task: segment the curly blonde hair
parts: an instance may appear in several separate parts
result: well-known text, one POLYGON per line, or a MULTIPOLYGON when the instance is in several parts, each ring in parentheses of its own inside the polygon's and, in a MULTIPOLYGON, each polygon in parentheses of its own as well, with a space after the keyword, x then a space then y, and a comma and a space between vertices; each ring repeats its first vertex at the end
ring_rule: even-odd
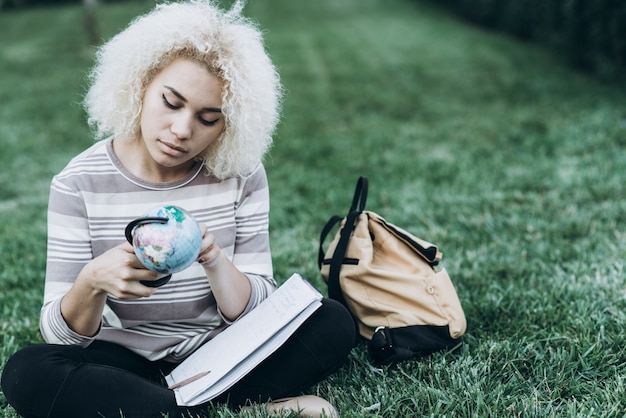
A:
POLYGON ((243 3, 238 0, 230 11, 221 11, 209 0, 193 0, 184 2, 158 5, 150 12, 133 20, 128 27, 102 46, 98 51, 95 64, 89 75, 91 84, 84 101, 89 121, 99 139, 109 136, 132 139, 139 135, 143 96, 148 85, 158 73, 175 59, 188 59, 206 66, 209 71, 223 80, 222 109, 225 119, 225 127, 220 137, 200 156, 208 172, 222 179, 235 176, 245 176, 260 162, 272 143, 272 136, 278 123, 282 90, 278 74, 264 47, 261 33, 254 23, 240 15, 243 3))

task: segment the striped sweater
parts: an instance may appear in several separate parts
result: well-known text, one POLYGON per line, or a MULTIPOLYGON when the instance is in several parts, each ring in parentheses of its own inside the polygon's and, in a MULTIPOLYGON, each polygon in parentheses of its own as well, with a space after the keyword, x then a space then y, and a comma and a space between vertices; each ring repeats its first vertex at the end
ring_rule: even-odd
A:
POLYGON ((40 321, 42 335, 48 343, 87 345, 96 339, 118 343, 151 360, 163 359, 178 362, 222 330, 228 323, 218 309, 203 268, 197 263, 174 275, 168 284, 159 288, 151 297, 132 300, 120 300, 109 295, 98 334, 93 337, 82 336, 71 330, 61 315, 60 302, 86 263, 125 240, 124 231, 126 224, 157 205, 172 204, 188 210, 200 222, 205 223, 226 255, 250 279, 252 294, 244 314, 256 306, 275 289, 268 236, 269 194, 265 170, 261 164, 246 178, 232 178, 221 181, 207 174, 202 164, 198 164, 187 177, 168 183, 150 183, 135 177, 123 167, 113 152, 112 139, 97 143, 76 157, 52 180, 48 211, 48 248, 44 298, 40 321))

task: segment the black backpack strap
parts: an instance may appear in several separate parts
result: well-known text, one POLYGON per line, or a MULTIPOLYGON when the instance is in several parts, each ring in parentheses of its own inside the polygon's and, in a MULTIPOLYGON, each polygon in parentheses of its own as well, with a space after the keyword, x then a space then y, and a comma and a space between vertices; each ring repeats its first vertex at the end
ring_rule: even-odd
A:
POLYGON ((329 275, 327 283, 329 297, 338 301, 347 306, 344 299, 339 280, 340 273, 345 257, 349 242, 361 212, 355 211, 350 213, 346 219, 346 222, 340 233, 340 237, 329 265, 329 275))
POLYGON ((357 211, 361 212, 365 210, 367 200, 368 190, 368 180, 366 176, 362 176, 358 179, 351 206, 348 214, 357 211))
MULTIPOLYGON (((365 209, 367 199, 368 187, 368 182, 367 177, 361 176, 357 182, 351 206, 348 215, 357 210, 361 212, 365 209)), ((325 252, 323 248, 323 245, 329 233, 342 218, 337 215, 333 215, 323 228, 320 235, 320 241, 318 255, 318 267, 320 270, 325 257, 325 252)))
POLYGON ((323 245, 326 240, 327 236, 337 223, 343 219, 338 215, 333 215, 329 220, 323 228, 320 235, 320 240, 318 254, 318 269, 321 269, 325 256, 325 252, 323 248, 323 245))
MULTIPOLYGON (((345 224, 341 230, 340 237, 329 265, 329 276, 327 282, 329 297, 338 301, 346 305, 340 285, 339 280, 339 276, 341 269, 350 240, 360 214, 364 211, 367 200, 368 188, 368 182, 367 177, 361 176, 357 182, 350 209, 346 218, 345 224)), ((318 255, 318 267, 321 268, 325 255, 323 248, 323 244, 328 234, 342 218, 335 214, 327 223, 322 230, 320 238, 320 243, 318 255)))

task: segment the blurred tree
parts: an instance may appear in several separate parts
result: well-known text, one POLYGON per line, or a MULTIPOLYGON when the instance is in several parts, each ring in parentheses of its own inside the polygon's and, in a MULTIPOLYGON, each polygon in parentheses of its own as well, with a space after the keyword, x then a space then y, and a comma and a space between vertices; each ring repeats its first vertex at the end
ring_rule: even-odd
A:
POLYGON ((96 15, 97 0, 83 0, 84 12, 84 22, 83 22, 89 44, 92 45, 96 45, 100 43, 101 39, 99 27, 96 15))
POLYGON ((626 69, 626 1, 622 0, 435 0, 434 3, 453 9, 470 20, 484 26, 507 32, 523 39, 542 42, 552 47, 557 54, 561 54, 573 66, 606 78, 622 78, 626 69))

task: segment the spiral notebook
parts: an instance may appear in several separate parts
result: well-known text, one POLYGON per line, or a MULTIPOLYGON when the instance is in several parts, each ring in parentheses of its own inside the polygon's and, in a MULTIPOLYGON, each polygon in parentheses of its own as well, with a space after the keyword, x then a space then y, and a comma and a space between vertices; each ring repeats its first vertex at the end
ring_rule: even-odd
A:
POLYGON ((290 278, 253 310, 235 322, 211 340, 206 343, 176 367, 166 378, 169 387, 174 390, 178 406, 194 406, 211 400, 226 391, 282 345, 309 316, 321 306, 322 295, 308 282, 298 274, 293 274, 290 278))

